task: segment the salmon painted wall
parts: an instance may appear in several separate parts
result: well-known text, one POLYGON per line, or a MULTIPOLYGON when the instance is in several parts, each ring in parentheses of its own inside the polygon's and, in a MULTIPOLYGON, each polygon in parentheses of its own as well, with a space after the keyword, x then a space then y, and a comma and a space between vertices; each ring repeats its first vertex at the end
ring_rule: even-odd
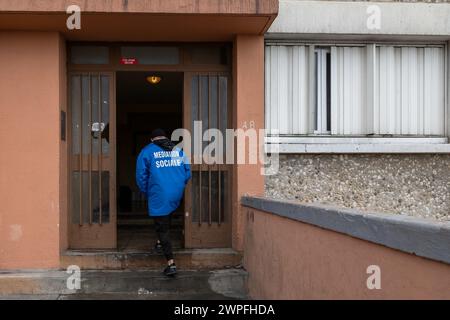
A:
POLYGON ((63 42, 57 32, 0 32, 0 184, 0 269, 29 268, 55 268, 59 267, 60 235, 59 229, 60 219, 60 154, 59 127, 60 107, 65 99, 61 97, 62 79, 60 55, 64 53, 63 42))
POLYGON ((248 287, 251 298, 258 299, 450 299, 450 265, 419 257, 339 233, 264 212, 246 208, 247 223, 244 256, 244 266, 249 272, 248 287), (381 272, 381 290, 367 288, 367 278, 371 275, 366 273, 369 265, 379 265, 381 272))
POLYGON ((66 140, 59 139, 60 170, 59 174, 60 208, 60 221, 59 225, 60 229, 59 231, 60 237, 60 250, 64 250, 68 248, 69 239, 68 230, 69 227, 68 222, 68 152, 68 129, 69 121, 68 123, 69 116, 67 113, 67 61, 66 44, 65 39, 61 36, 59 36, 59 105, 60 111, 66 112, 66 131, 65 129, 66 140))
MULTIPOLYGON (((242 128, 249 128, 252 123, 257 130, 264 128, 264 36, 238 35, 234 42, 233 65, 233 101, 234 107, 233 112, 235 129, 242 128)), ((264 177, 261 173, 261 165, 259 164, 242 164, 233 166, 233 190, 232 201, 233 205, 232 228, 232 246, 235 250, 242 251, 244 235, 245 223, 243 207, 240 204, 240 199, 244 194, 251 195, 263 195, 264 191, 264 177)), ((251 150, 254 152, 258 150, 251 150)))

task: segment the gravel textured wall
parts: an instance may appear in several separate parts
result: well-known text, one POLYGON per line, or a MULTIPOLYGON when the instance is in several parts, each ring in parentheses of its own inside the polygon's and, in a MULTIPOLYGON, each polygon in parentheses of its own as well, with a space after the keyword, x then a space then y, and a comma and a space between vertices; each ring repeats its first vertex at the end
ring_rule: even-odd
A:
MULTIPOLYGON (((336 1, 355 2, 403 2, 416 3, 414 2, 423 3, 445 3, 450 2, 450 0, 317 0, 320 1, 336 1)), ((280 0, 282 1, 284 0, 280 0)))
POLYGON ((276 175, 266 177, 266 195, 275 198, 296 200, 307 203, 320 203, 329 204, 368 211, 409 215, 427 218, 450 221, 450 155, 323 155, 280 155, 280 169, 276 175))

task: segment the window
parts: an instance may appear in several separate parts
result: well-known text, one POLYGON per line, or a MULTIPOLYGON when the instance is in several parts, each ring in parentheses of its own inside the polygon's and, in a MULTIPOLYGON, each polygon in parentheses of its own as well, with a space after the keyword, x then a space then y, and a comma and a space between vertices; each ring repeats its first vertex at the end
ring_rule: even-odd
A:
POLYGON ((429 47, 422 48, 410 47, 378 46, 376 50, 375 89, 373 132, 377 134, 412 135, 445 135, 445 87, 445 73, 444 52, 443 48, 429 47))
POLYGON ((70 49, 70 59, 71 63, 76 64, 109 64, 109 48, 105 46, 79 46, 72 46, 70 49))
POLYGON ((315 94, 316 92, 315 107, 315 127, 314 134, 329 134, 331 131, 331 98, 330 94, 331 86, 331 75, 330 52, 329 48, 319 48, 315 50, 315 67, 316 87, 315 94))
POLYGON ((375 135, 445 136, 445 48, 441 46, 405 46, 370 44, 366 45, 320 47, 312 45, 266 45, 266 129, 277 129, 280 135, 321 135, 352 136, 375 135))
POLYGON ((366 131, 367 104, 366 99, 367 75, 366 68, 366 47, 331 47, 331 115, 332 113, 331 132, 334 135, 361 135, 370 133, 366 131))
POLYGON ((310 120, 311 114, 308 109, 309 101, 311 97, 308 84, 310 76, 310 67, 315 64, 310 64, 309 48, 305 46, 267 46, 266 51, 265 73, 266 77, 265 86, 266 86, 265 93, 266 109, 265 114, 266 128, 279 130, 279 134, 306 134, 311 131, 310 120))
POLYGON ((188 47, 186 50, 190 58, 190 63, 197 65, 225 65, 229 64, 230 57, 229 48, 225 46, 203 46, 195 45, 197 46, 188 47))

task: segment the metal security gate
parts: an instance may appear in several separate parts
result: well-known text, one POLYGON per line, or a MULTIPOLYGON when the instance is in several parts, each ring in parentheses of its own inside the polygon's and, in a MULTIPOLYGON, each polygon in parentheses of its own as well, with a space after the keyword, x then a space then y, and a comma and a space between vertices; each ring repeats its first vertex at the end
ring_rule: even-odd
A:
POLYGON ((70 169, 69 173, 70 215, 70 248, 74 249, 91 248, 116 248, 116 241, 115 160, 115 115, 114 90, 114 77, 112 73, 70 73, 69 78, 69 113, 70 169))
MULTIPOLYGON (((191 156, 192 170, 192 179, 187 188, 185 206, 185 247, 190 248, 231 247, 231 182, 232 166, 226 164, 225 159, 220 163, 206 164, 203 156, 194 163, 195 150, 191 156)), ((228 74, 212 73, 185 73, 185 90, 184 127, 189 129, 193 138, 191 143, 194 151, 195 138, 201 146, 201 152, 210 142, 199 141, 199 137, 194 137, 194 121, 202 121, 201 136, 210 128, 219 129, 223 137, 223 155, 225 155, 226 128, 231 128, 230 104, 230 89, 229 78, 228 74)))

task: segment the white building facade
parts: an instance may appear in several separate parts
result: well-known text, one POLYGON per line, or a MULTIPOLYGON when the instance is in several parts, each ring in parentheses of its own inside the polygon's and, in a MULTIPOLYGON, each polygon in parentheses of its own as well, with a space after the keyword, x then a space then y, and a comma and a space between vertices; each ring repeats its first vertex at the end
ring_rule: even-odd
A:
POLYGON ((447 198, 450 187, 448 183, 450 165, 449 122, 449 77, 450 3, 444 2, 307 1, 295 0, 280 1, 279 15, 266 35, 265 62, 265 128, 279 132, 279 137, 266 136, 266 149, 270 154, 276 143, 281 153, 279 174, 266 178, 266 193, 270 196, 296 199, 306 202, 319 202, 367 210, 407 214, 446 220, 450 202, 447 198))

